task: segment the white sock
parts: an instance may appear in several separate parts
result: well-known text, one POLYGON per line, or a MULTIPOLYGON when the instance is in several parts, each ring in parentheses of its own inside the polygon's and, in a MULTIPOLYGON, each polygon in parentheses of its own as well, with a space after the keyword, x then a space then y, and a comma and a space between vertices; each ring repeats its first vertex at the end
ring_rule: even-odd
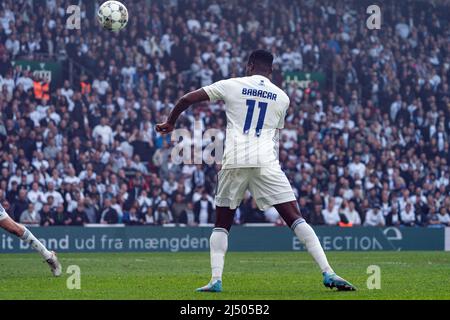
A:
POLYGON ((321 245, 319 240, 314 231, 306 222, 303 218, 299 218, 293 223, 291 227, 300 241, 305 245, 308 251, 316 262, 320 268, 322 272, 334 273, 327 260, 327 258, 321 245))
POLYGON ((49 260, 47 259, 51 258, 52 254, 26 227, 24 227, 24 234, 20 237, 24 242, 29 243, 32 248, 40 253, 40 254, 44 259, 45 260, 49 260))
POLYGON ((223 228, 214 228, 212 233, 210 237, 210 254, 212 274, 211 282, 218 280, 222 280, 222 276, 224 264, 224 259, 228 246, 228 231, 223 228))

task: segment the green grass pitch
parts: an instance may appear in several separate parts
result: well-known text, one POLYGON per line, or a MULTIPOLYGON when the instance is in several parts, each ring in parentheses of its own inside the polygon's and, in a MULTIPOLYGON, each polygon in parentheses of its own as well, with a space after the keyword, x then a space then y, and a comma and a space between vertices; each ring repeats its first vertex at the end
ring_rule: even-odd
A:
POLYGON ((230 252, 226 256, 224 279, 224 292, 217 294, 193 292, 195 288, 206 284, 209 279, 209 253, 204 253, 86 253, 59 254, 64 272, 60 278, 53 278, 46 264, 42 262, 37 254, 0 254, 0 299, 189 299, 245 299, 434 299, 450 299, 450 253, 442 252, 328 252, 328 258, 337 273, 357 286, 358 292, 343 292, 331 291, 323 286, 321 274, 309 255, 304 252, 270 252, 246 253, 230 252), (370 265, 378 265, 381 269, 381 290, 369 290, 366 284, 368 276, 366 268, 370 265), (81 290, 68 290, 66 284, 69 276, 66 272, 68 265, 78 265, 81 270, 81 290))

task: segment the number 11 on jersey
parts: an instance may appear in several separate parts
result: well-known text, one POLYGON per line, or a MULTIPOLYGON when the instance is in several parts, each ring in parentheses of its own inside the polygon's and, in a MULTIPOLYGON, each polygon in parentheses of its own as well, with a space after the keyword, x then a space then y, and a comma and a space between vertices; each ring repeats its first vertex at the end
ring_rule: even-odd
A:
MULTIPOLYGON (((250 129, 253 116, 253 114, 256 102, 257 101, 250 99, 246 100, 247 109, 248 108, 246 117, 243 132, 244 130, 244 134, 248 134, 250 129)), ((257 123, 256 130, 256 136, 260 136, 264 122, 265 117, 268 104, 265 102, 258 102, 258 107, 260 110, 257 123)))

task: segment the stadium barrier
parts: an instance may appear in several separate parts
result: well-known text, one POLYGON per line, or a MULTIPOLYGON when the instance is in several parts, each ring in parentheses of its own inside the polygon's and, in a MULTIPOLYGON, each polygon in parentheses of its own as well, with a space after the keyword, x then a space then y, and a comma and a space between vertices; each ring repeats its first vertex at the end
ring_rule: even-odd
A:
MULTIPOLYGON (((139 226, 133 227, 115 226, 113 227, 31 227, 31 231, 50 249, 60 252, 125 252, 129 251, 152 252, 208 251, 211 227, 159 227, 139 226)), ((325 250, 342 251, 418 250, 443 250, 450 251, 450 228, 421 228, 393 227, 381 228, 359 227, 348 228, 332 227, 314 227, 319 238, 325 250)), ((229 251, 301 251, 305 249, 291 231, 284 227, 277 227, 235 226, 232 230, 229 242, 229 251)), ((14 236, 0 230, 0 253, 14 253, 27 252, 31 250, 27 245, 14 236)))

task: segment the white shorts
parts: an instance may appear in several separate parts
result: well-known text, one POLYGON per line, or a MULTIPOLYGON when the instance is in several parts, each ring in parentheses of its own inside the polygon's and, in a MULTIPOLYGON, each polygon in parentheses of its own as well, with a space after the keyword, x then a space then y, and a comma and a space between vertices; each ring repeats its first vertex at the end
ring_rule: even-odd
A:
POLYGON ((4 220, 9 217, 7 213, 4 208, 0 205, 0 221, 4 220))
POLYGON ((264 210, 277 204, 296 200, 293 190, 286 176, 279 166, 272 167, 254 167, 246 168, 224 169, 220 170, 218 174, 218 182, 215 200, 216 205, 220 207, 228 207, 233 210, 238 207, 243 199, 246 189, 250 191, 259 209, 264 210))

